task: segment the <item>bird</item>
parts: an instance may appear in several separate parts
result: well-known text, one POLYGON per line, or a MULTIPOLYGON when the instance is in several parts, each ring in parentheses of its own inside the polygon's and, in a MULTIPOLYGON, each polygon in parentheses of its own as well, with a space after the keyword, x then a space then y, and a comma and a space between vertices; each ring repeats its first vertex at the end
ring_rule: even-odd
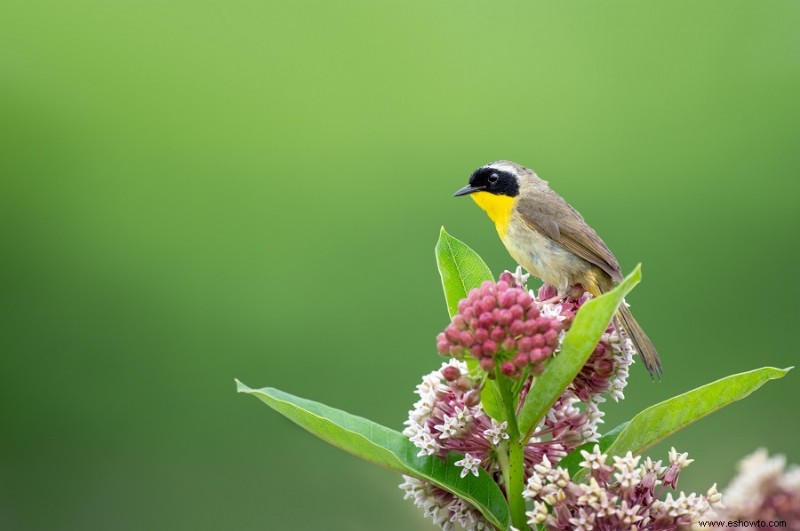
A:
MULTIPOLYGON (((454 196, 470 196, 488 215, 493 222, 502 242, 513 259, 530 273, 557 289, 559 297, 563 299, 576 287, 580 287, 596 297, 612 289, 623 277, 618 261, 604 242, 578 211, 557 193, 531 169, 511 161, 501 160, 480 167, 471 174, 467 185, 455 192, 454 196)), ((621 326, 629 337, 651 376, 660 378, 662 371, 661 361, 652 342, 633 316, 627 304, 622 302, 615 318, 615 326, 621 326)))

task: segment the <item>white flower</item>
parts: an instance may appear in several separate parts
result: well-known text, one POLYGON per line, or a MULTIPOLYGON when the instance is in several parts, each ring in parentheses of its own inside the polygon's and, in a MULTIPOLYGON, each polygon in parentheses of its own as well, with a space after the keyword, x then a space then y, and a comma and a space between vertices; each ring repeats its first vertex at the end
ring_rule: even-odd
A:
POLYGON ((426 425, 423 429, 419 429, 416 434, 411 437, 410 440, 420 451, 417 455, 421 457, 434 454, 440 449, 440 445, 436 441, 431 435, 428 427, 426 425))
POLYGON ((523 492, 523 496, 527 499, 531 499, 539 496, 543 488, 542 479, 538 473, 534 471, 530 478, 528 479, 526 487, 523 492))
POLYGON ((541 470, 548 470, 544 475, 545 485, 540 489, 539 497, 548 504, 552 506, 566 499, 566 494, 565 490, 570 483, 570 476, 566 469, 559 467, 552 468, 547 460, 546 455, 543 461, 544 465, 535 465, 535 473, 541 470))
MULTIPOLYGON (((644 473, 652 473, 657 476, 661 476, 666 471, 667 467, 663 466, 661 460, 657 461, 653 461, 650 457, 646 457, 646 458, 643 464, 644 469, 644 473)), ((660 480, 657 480, 657 483, 660 483, 660 480)))
POLYGON ((568 485, 570 481, 570 477, 569 472, 565 469, 561 467, 557 467, 552 470, 548 475, 548 480, 552 483, 556 485, 560 488, 564 488, 568 485))
POLYGON ((579 451, 584 459, 579 465, 584 468, 592 470, 599 470, 606 462, 607 458, 607 454, 603 454, 600 450, 599 445, 595 444, 591 453, 584 450, 579 451))
MULTIPOLYGON (((525 286, 530 276, 530 273, 523 273, 523 268, 518 265, 515 271, 512 275, 517 283, 522 286, 525 286)), ((535 298, 535 295, 532 297, 535 298)))
POLYGON ((706 498, 707 498, 709 504, 715 507, 720 509, 725 508, 722 502, 722 494, 718 492, 716 482, 707 492, 706 498))
MULTIPOLYGON (((682 493, 676 498, 670 492, 664 501, 658 500, 656 486, 664 475, 681 471, 677 464, 666 467, 649 459, 642 463, 640 457, 628 452, 623 456, 615 456, 613 466, 616 471, 616 480, 609 480, 605 462, 608 456, 601 453, 599 446, 595 445, 591 452, 582 451, 582 466, 589 469, 588 481, 577 483, 571 480, 567 471, 545 459, 535 466, 524 493, 524 497, 535 504, 545 502, 544 508, 534 505, 537 510, 526 513, 531 524, 545 523, 549 528, 589 531, 604 529, 619 531, 634 531, 638 529, 688 529, 688 525, 695 525, 703 518, 715 518, 710 503, 720 500, 715 486, 708 491, 708 497, 682 493), (641 482, 643 477, 650 474, 661 475, 654 481, 641 482)), ((677 463, 681 458, 675 453, 674 459, 677 463)))
POLYGON ((442 433, 440 439, 455 438, 461 436, 473 419, 467 407, 461 407, 455 406, 455 415, 451 416, 444 414, 443 416, 444 420, 443 424, 434 425, 434 429, 442 433))
POLYGON ((464 458, 454 463, 456 466, 463 467, 460 474, 460 477, 463 478, 470 472, 477 477, 479 476, 478 467, 482 461, 480 459, 473 457, 468 453, 466 453, 464 458))
POLYGON ((491 419, 492 428, 484 430, 483 434, 487 439, 491 441, 494 446, 498 445, 503 440, 508 440, 509 436, 506 431, 507 427, 507 421, 503 421, 502 423, 498 423, 495 419, 491 419))
POLYGON ((600 395, 596 395, 593 400, 585 404, 585 415, 587 416, 588 420, 581 429, 581 435, 586 442, 596 442, 599 438, 599 434, 597 430, 598 425, 604 423, 602 417, 606 414, 599 409, 599 404, 605 401, 605 398, 600 395))
POLYGON ((434 425, 434 429, 442 432, 441 439, 445 439, 451 437, 457 437, 465 427, 466 423, 458 418, 458 415, 451 417, 444 413, 444 424, 434 425))
POLYGON ((595 514, 587 513, 585 509, 580 509, 578 512, 578 518, 569 518, 569 523, 573 525, 572 529, 575 531, 592 531, 594 528, 595 514))
POLYGON ((485 519, 467 503, 423 481, 407 476, 403 476, 404 480, 400 487, 405 493, 405 499, 412 499, 415 505, 423 510, 424 516, 432 519, 434 524, 445 530, 454 531, 456 522, 469 531, 487 531, 492 528, 485 519))
POLYGON ((461 422, 466 423, 471 421, 473 417, 471 415, 467 407, 461 408, 457 406, 455 408, 456 414, 456 418, 461 422))
POLYGON ((677 466, 682 469, 686 467, 694 461, 693 459, 688 459, 688 453, 679 454, 673 446, 669 452, 669 457, 670 463, 677 466))
POLYGON ((602 488, 594 477, 590 477, 589 484, 587 485, 581 485, 582 493, 577 500, 580 505, 587 505, 593 508, 598 505, 602 498, 605 494, 605 490, 602 488))
POLYGON ((638 513, 640 509, 639 505, 628 506, 627 500, 623 500, 620 507, 617 511, 617 516, 624 525, 629 526, 643 519, 643 516, 639 515, 638 513))
POLYGON ((623 391, 627 384, 627 380, 629 373, 629 368, 635 361, 634 355, 636 352, 630 339, 626 337, 621 339, 616 333, 608 338, 609 340, 614 339, 614 341, 610 341, 617 369, 615 374, 611 381, 611 387, 610 394, 613 400, 617 402, 625 398, 623 391))
POLYGON ((594 529, 595 525, 596 515, 592 513, 588 513, 585 509, 581 508, 578 512, 578 516, 574 518, 569 519, 569 523, 573 526, 573 531, 590 531, 594 529))
POLYGON ((534 466, 534 471, 544 476, 548 475, 552 470, 552 466, 547 456, 548 455, 544 455, 542 461, 538 464, 534 466))
POLYGON ((562 315, 562 306, 558 304, 545 303, 540 306, 539 310, 541 315, 547 318, 554 318, 558 320, 558 321, 562 321, 566 319, 566 315, 562 315))
POLYGON ((596 511, 596 517, 598 518, 609 517, 613 515, 615 511, 614 506, 616 504, 618 497, 613 495, 609 499, 609 493, 606 489, 602 488, 598 494, 598 500, 590 506, 596 511))
POLYGON ((548 513, 548 509, 546 504, 538 501, 533 501, 533 510, 526 512, 526 516, 529 518, 528 523, 532 525, 537 525, 543 522, 547 519, 548 513))
POLYGON ((642 471, 638 466, 641 456, 633 456, 631 450, 623 457, 614 456, 614 467, 618 472, 614 474, 615 479, 618 481, 622 489, 631 489, 638 485, 641 481, 642 471))

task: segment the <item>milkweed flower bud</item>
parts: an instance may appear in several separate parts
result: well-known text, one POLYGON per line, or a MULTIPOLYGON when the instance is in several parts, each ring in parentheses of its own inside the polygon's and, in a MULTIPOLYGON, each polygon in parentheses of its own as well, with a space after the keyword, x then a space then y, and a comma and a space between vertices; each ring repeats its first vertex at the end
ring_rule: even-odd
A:
POLYGON ((504 375, 514 378, 520 378, 527 367, 534 373, 540 372, 548 357, 540 354, 534 357, 527 355, 537 345, 542 346, 546 345, 553 349, 557 347, 562 324, 556 315, 542 315, 533 295, 524 288, 513 274, 505 272, 498 283, 487 281, 478 288, 472 290, 466 298, 459 302, 458 313, 444 331, 437 336, 437 351, 443 355, 463 359, 466 351, 479 360, 482 368, 488 372, 499 366, 504 375), (517 357, 517 353, 525 353, 526 357, 517 357))
POLYGON ((443 367, 441 371, 442 374, 445 379, 450 382, 457 380, 461 376, 461 372, 457 366, 449 365, 443 367))

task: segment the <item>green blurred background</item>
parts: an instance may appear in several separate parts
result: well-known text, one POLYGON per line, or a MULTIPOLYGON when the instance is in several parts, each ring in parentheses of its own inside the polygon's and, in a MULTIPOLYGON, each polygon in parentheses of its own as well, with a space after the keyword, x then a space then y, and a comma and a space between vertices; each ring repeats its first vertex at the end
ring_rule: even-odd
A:
MULTIPOLYGON (((630 300, 666 363, 663 382, 653 384, 638 363, 624 403, 607 407, 608 428, 659 400, 736 371, 797 363, 798 175, 800 171, 800 3, 792 1, 554 2, 447 2, 71 1, 4 0, 0 6, 0 298, 0 528, 15 530, 267 529, 400 530, 431 528, 397 487, 400 477, 339 452, 306 434, 254 399, 235 394, 234 376, 253 386, 276 386, 400 428, 421 375, 440 365, 433 337, 448 322, 432 252, 440 225, 478 250, 497 273, 513 266, 487 218, 470 200, 450 197, 478 165, 505 157, 532 167, 584 214, 615 252, 626 272, 642 261, 646 278, 630 300)), ((704 490, 713 482, 727 483, 739 458, 763 444, 799 463, 796 373, 682 432, 650 453, 662 458, 671 443, 697 460, 680 480, 683 489, 704 490)))

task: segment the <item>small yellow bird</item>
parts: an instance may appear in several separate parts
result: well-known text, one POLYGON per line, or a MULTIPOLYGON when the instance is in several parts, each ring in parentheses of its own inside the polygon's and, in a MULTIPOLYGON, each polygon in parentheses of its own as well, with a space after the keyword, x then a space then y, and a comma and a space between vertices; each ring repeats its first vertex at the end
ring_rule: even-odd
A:
MULTIPOLYGON (((623 278, 618 262, 603 241, 585 221, 582 216, 530 169, 510 161, 497 161, 479 168, 472 173, 468 185, 457 191, 454 196, 470 195, 474 200, 491 218, 503 243, 512 257, 529 272, 558 290, 559 296, 565 297, 573 286, 579 285, 595 297, 609 290, 623 278)), ((661 376, 661 364, 657 351, 644 331, 635 320, 627 305, 623 303, 618 312, 619 322, 630 338, 651 376, 661 376)))

